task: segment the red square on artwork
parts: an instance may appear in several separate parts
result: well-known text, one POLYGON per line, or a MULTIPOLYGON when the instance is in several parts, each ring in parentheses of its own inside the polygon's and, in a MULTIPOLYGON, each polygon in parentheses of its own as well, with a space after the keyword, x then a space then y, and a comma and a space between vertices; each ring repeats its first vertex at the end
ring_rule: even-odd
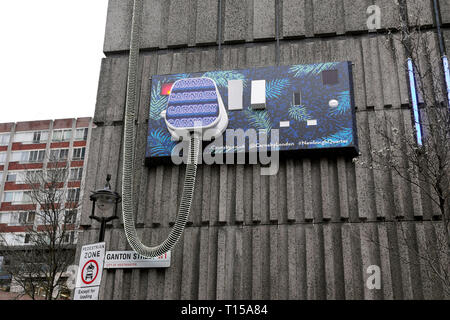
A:
POLYGON ((162 84, 161 91, 161 95, 170 95, 173 84, 174 83, 164 83, 166 84, 162 84))

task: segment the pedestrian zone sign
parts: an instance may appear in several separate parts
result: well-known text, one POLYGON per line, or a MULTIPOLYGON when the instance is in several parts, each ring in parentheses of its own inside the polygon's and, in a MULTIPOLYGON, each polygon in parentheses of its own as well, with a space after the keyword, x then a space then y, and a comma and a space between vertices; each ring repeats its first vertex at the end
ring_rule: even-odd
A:
POLYGON ((100 286, 101 281, 102 277, 103 266, 105 254, 105 241, 100 243, 90 244, 82 247, 81 252, 79 265, 76 283, 76 288, 82 288, 100 286))

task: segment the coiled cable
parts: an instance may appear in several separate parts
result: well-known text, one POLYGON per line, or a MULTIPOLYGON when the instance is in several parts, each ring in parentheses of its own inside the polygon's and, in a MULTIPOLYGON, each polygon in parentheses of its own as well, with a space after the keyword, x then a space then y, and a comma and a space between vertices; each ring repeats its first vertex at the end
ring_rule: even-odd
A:
POLYGON ((128 241, 133 250, 144 257, 157 257, 172 249, 179 240, 184 230, 191 207, 196 178, 197 162, 201 137, 192 134, 189 143, 189 150, 185 178, 181 200, 175 224, 168 236, 167 239, 157 246, 151 247, 144 245, 139 238, 135 227, 134 214, 133 183, 134 167, 133 169, 135 143, 134 139, 135 135, 135 116, 137 75, 139 51, 140 28, 143 5, 143 0, 134 0, 132 19, 130 46, 129 64, 127 84, 127 92, 124 128, 123 166, 122 177, 122 208, 124 228, 125 234, 128 241))

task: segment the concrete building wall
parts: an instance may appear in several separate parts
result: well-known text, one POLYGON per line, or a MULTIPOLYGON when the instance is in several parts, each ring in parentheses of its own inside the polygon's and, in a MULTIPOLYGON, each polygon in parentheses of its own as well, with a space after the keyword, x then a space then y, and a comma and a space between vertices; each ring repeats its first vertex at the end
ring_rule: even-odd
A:
MULTIPOLYGON (((446 298, 441 284, 428 276, 427 268, 409 249, 411 245, 423 253, 432 246, 441 227, 438 214, 428 198, 417 188, 404 182, 392 172, 372 171, 352 162, 352 158, 330 154, 326 156, 281 159, 277 176, 261 176, 259 165, 225 165, 199 166, 192 210, 184 236, 173 251, 171 268, 165 269, 104 269, 100 299, 399 299, 446 298), (382 285, 380 290, 371 290, 366 286, 367 268, 373 264, 381 267, 382 285)), ((386 117, 397 124, 404 134, 412 133, 407 80, 404 64, 406 58, 400 46, 396 57, 386 47, 384 34, 367 32, 367 7, 374 4, 381 8, 381 29, 398 26, 398 16, 393 1, 301 0, 206 0, 172 1, 145 0, 139 78, 139 106, 137 110, 135 168, 136 222, 145 243, 157 244, 167 235, 176 217, 185 171, 184 166, 164 165, 145 167, 144 161, 152 75, 175 73, 334 61, 352 60, 359 145, 362 156, 367 156, 368 145, 383 147, 384 143, 376 133, 376 128, 386 126, 386 117)), ((102 62, 92 136, 87 170, 86 188, 92 190, 102 187, 107 173, 112 173, 112 186, 120 193, 123 138, 123 117, 125 107, 130 20, 132 1, 110 0, 104 46, 106 57, 102 62)), ((79 246, 97 241, 99 225, 89 219, 91 203, 85 193, 81 223, 85 230, 80 236, 79 246)), ((106 250, 129 250, 121 219, 106 231, 106 250)), ((416 3, 424 4, 422 23, 427 37, 437 47, 437 38, 430 28, 433 23, 431 1, 408 1, 410 16, 416 3)), ((440 4, 447 44, 450 38, 449 1, 441 0, 440 4)), ((450 264, 446 257, 439 257, 444 266, 450 264)))

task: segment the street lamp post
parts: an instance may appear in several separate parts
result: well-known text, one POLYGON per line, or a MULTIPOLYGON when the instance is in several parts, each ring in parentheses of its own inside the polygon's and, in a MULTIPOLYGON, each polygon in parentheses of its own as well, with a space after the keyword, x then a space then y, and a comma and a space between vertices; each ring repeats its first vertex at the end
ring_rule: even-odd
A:
POLYGON ((103 242, 104 240, 106 225, 108 222, 113 220, 118 219, 117 214, 117 203, 121 202, 121 198, 120 194, 116 192, 111 190, 111 186, 109 182, 111 178, 111 174, 107 174, 106 183, 104 189, 99 189, 93 192, 90 196, 90 200, 93 202, 92 207, 92 212, 89 218, 95 220, 101 224, 99 238, 99 242, 103 242), (95 209, 97 207, 101 211, 105 213, 114 207, 114 213, 112 216, 102 217, 95 216, 95 209))

